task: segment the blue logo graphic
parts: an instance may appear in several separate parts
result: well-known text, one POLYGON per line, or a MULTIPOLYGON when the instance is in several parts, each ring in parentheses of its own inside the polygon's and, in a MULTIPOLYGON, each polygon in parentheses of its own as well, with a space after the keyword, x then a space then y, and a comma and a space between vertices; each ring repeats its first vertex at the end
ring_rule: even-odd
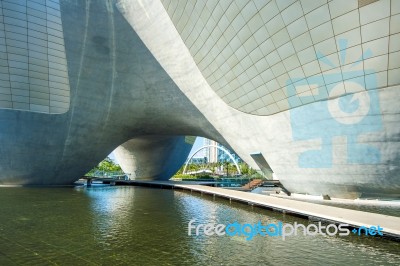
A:
POLYGON ((372 235, 370 236, 378 235, 383 236, 382 230, 384 229, 378 225, 377 226, 365 227, 367 226, 362 226, 357 229, 355 228, 351 231, 353 234, 360 235, 365 235, 367 236, 372 235))
MULTIPOLYGON (((289 80, 287 84, 288 99, 290 107, 290 115, 293 138, 294 141, 317 140, 321 141, 320 149, 307 150, 299 155, 298 163, 300 168, 331 168, 333 163, 333 150, 332 141, 334 137, 345 136, 347 140, 347 164, 378 164, 381 160, 379 150, 367 144, 359 143, 359 137, 364 134, 381 131, 383 126, 379 103, 378 89, 367 90, 366 88, 376 88, 376 76, 373 70, 363 70, 351 71, 330 74, 289 80), (311 94, 310 87, 315 90, 311 94)), ((345 62, 346 56, 347 40, 339 40, 341 62, 345 62)), ((336 67, 331 61, 321 53, 317 52, 317 58, 321 63, 336 67)), ((351 67, 358 65, 365 59, 372 56, 372 52, 368 49, 351 67)))

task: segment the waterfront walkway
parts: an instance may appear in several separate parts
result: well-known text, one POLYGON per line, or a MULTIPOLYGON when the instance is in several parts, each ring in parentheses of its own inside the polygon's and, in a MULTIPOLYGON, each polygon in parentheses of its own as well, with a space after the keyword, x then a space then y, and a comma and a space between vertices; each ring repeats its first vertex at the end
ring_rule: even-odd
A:
POLYGON ((208 187, 200 185, 176 185, 175 187, 191 190, 223 197, 238 201, 246 202, 250 204, 278 210, 312 219, 338 223, 348 224, 352 227, 358 228, 362 226, 369 227, 378 225, 383 228, 382 232, 385 235, 400 239, 400 217, 391 216, 336 207, 323 205, 312 203, 257 194, 212 187, 208 187))
POLYGON ((197 184, 192 184, 195 182, 157 181, 138 181, 116 181, 116 185, 132 185, 179 189, 194 191, 224 198, 231 200, 243 202, 252 205, 280 211, 313 220, 320 220, 338 224, 343 223, 355 228, 364 227, 378 226, 382 227, 384 236, 400 239, 400 217, 391 216, 336 207, 282 198, 246 192, 238 191, 215 187, 207 186, 201 183, 197 184))

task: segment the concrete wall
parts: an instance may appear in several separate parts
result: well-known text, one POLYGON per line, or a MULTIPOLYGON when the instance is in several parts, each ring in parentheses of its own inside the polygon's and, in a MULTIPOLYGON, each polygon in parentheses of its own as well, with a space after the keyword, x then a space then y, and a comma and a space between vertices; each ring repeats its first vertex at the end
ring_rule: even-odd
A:
POLYGON ((9 1, 5 0, 0 2, 0 100, 0 108, 55 114, 65 113, 69 109, 70 93, 62 25, 59 0, 50 0, 38 2, 30 1, 9 1))
POLYGON ((124 172, 128 174, 131 179, 151 179, 166 180, 176 173, 186 160, 191 149, 193 143, 189 143, 185 142, 185 137, 181 136, 175 136, 171 137, 167 136, 147 136, 143 137, 139 137, 126 142, 117 148, 114 152, 117 160, 124 172))
MULTIPOLYGON (((360 25, 362 42, 354 45, 363 47, 373 41, 386 41, 387 46, 374 43, 375 47, 384 49, 377 62, 348 78, 340 68, 340 74, 331 69, 321 70, 322 75, 311 75, 279 87, 288 99, 286 104, 290 109, 281 109, 277 112, 257 113, 270 115, 258 116, 252 111, 240 106, 234 106, 217 93, 217 85, 213 83, 181 32, 166 2, 154 1, 95 1, 69 0, 59 2, 62 29, 68 72, 70 99, 68 111, 57 114, 41 113, 31 110, 0 109, 0 184, 68 184, 79 178, 117 147, 121 145, 122 157, 128 158, 122 167, 131 168, 137 177, 167 178, 182 161, 189 148, 178 136, 193 135, 213 139, 232 149, 253 167, 259 168, 250 154, 261 153, 274 173, 291 192, 329 195, 333 197, 399 197, 400 131, 398 124, 400 116, 398 89, 398 65, 391 58, 397 58, 398 22, 398 1, 390 1, 390 15, 385 8, 364 25, 360 25), (367 36, 377 31, 367 29, 365 40, 362 28, 389 21, 382 31, 389 34, 372 39, 367 36), (324 85, 329 98, 316 101, 314 92, 310 90, 308 78, 314 84, 324 85), (381 62, 386 56, 388 68, 382 68, 381 62), (161 151, 153 158, 152 149, 161 151), (159 165, 164 159, 167 165, 159 165)), ((303 15, 308 24, 308 16, 321 5, 306 12, 302 2, 296 1, 284 7, 274 1, 269 3, 276 3, 280 13, 271 18, 289 19, 283 29, 288 31, 293 19, 292 12, 283 12, 301 3, 303 15)), ((307 34, 324 23, 333 25, 330 18, 316 16, 310 21, 318 23, 307 29, 307 34)), ((334 0, 321 6, 331 11, 333 5, 341 6, 334 0)), ((251 1, 260 13, 263 1, 251 1)), ((331 56, 340 56, 344 52, 336 47, 331 56)), ((367 58, 360 58, 363 66, 370 64, 367 58)), ((317 58, 316 48, 320 42, 311 44, 317 58)), ((388 1, 382 0, 375 5, 387 5, 388 1)), ((245 19, 246 26, 253 27, 250 20, 245 19)), ((275 64, 285 65, 285 58, 275 64)), ((290 35, 292 46, 296 37, 290 35)), ((213 55, 212 48, 204 51, 213 55)), ((245 64, 246 53, 240 63, 245 64)), ((240 74, 233 78, 240 81, 240 74)), ((266 31, 271 29, 267 21, 266 31)), ((278 104, 272 91, 272 99, 278 104)), ((301 58, 299 51, 294 54, 301 58)))
MULTIPOLYGON (((372 69, 377 78, 374 88, 381 88, 399 84, 400 70, 399 58, 400 54, 400 9, 398 1, 383 0, 362 6, 357 0, 341 1, 311 1, 307 0, 293 1, 205 1, 161 0, 162 4, 206 81, 219 97, 230 106, 243 112, 259 115, 268 115, 313 102, 330 98, 329 85, 340 80, 351 80, 361 76, 368 75, 367 70, 372 69), (287 85, 300 82, 302 87, 298 94, 311 97, 297 97, 287 93, 287 85), (315 82, 315 77, 323 77, 319 83, 315 82), (339 78, 332 79, 332 73, 339 78), (355 64, 361 58, 363 62, 355 64)), ((344 88, 344 92, 349 93, 349 88, 344 88)), ((367 84, 367 89, 373 88, 367 84)))
MULTIPOLYGON (((343 197, 354 198, 362 196, 385 197, 398 197, 400 189, 398 178, 399 160, 399 130, 395 123, 399 121, 400 110, 394 102, 398 97, 396 92, 399 86, 380 88, 376 85, 368 88, 339 80, 329 88, 333 91, 343 89, 346 84, 355 92, 347 96, 340 93, 332 97, 331 100, 312 103, 273 115, 263 116, 248 115, 233 108, 227 104, 218 96, 204 77, 162 4, 158 2, 149 2, 145 5, 126 1, 119 1, 119 8, 129 22, 152 53, 182 91, 202 113, 240 156, 254 167, 258 167, 249 154, 261 152, 276 175, 291 192, 315 194, 325 194, 335 197, 343 197), (352 98, 359 103, 360 111, 348 110, 345 121, 341 119, 343 111, 340 106, 342 101, 353 102, 352 98), (318 150, 324 150, 328 156, 318 160, 318 150), (301 157, 315 154, 305 161, 310 164, 303 165, 301 157), (309 139, 304 137, 306 130, 311 130, 309 139), (299 121, 292 119, 305 111, 299 121), (313 165, 313 159, 318 163, 313 165)), ((372 85, 377 79, 371 79, 367 85, 372 85)), ((293 93, 289 85, 287 93, 293 93)))
POLYGON ((192 135, 217 136, 224 141, 221 136, 179 89, 158 63, 117 9, 107 1, 61 1, 60 6, 70 88, 70 109, 63 114, 49 114, 27 111, 0 109, 0 177, 0 184, 68 184, 80 178, 118 146, 131 139, 149 134, 156 135, 192 135))

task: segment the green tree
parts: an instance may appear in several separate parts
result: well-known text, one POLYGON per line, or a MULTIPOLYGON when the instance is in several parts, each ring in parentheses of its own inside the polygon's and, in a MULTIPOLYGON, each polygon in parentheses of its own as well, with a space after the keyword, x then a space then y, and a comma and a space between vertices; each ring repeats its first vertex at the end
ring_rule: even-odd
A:
POLYGON ((118 172, 122 173, 123 172, 120 166, 114 162, 111 158, 107 157, 91 170, 87 175, 89 176, 93 176, 96 172, 101 171, 102 171, 106 173, 113 172, 118 172))
POLYGON ((226 175, 228 178, 229 174, 229 171, 230 163, 227 159, 223 164, 225 167, 226 171, 226 175))
POLYGON ((247 164, 243 162, 242 161, 239 165, 240 169, 241 169, 241 173, 244 174, 248 174, 250 169, 249 168, 248 164, 247 164))

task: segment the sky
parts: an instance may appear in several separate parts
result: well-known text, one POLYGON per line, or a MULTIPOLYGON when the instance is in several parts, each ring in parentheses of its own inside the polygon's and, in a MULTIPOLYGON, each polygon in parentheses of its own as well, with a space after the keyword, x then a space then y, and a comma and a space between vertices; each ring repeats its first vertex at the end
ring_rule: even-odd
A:
POLYGON ((110 158, 115 162, 116 162, 116 158, 115 157, 114 152, 111 153, 107 156, 110 158))
MULTIPOLYGON (((192 156, 192 155, 195 151, 199 149, 203 146, 204 146, 204 138, 202 137, 197 137, 195 142, 193 146, 191 151, 190 152, 189 157, 192 156)), ((195 158, 202 157, 204 157, 204 153, 201 151, 195 155, 195 158)))

